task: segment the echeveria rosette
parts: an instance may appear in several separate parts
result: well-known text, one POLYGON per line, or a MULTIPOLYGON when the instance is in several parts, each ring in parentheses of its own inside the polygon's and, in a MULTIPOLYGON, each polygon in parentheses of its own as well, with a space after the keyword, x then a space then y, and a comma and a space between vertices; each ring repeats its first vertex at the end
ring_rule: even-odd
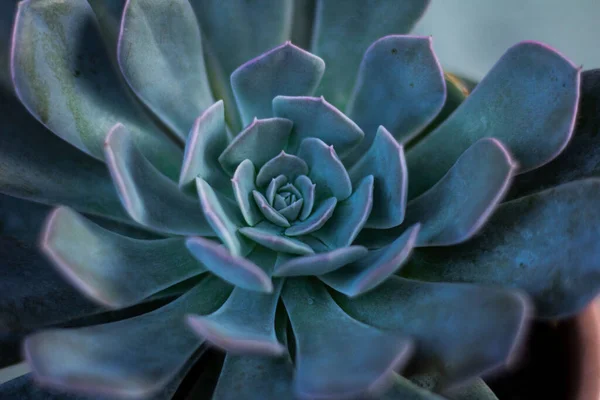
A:
POLYGON ((2 137, 2 193, 58 206, 49 214, 41 239, 42 250, 83 294, 108 308, 123 308, 176 293, 178 298, 152 311, 100 325, 42 331, 27 338, 24 351, 38 382, 65 389, 127 397, 148 397, 172 380, 208 343, 227 351, 214 398, 349 398, 368 394, 390 399, 439 399, 396 373, 409 366, 413 381, 428 381, 435 392, 463 383, 507 362, 520 340, 532 301, 538 316, 550 318, 574 314, 598 292, 600 216, 593 206, 600 181, 589 177, 500 204, 516 176, 547 164, 564 149, 572 133, 579 98, 580 70, 553 50, 534 42, 522 42, 509 50, 465 101, 457 81, 442 72, 427 37, 404 36, 425 9, 427 2, 347 1, 343 9, 328 1, 316 1, 313 22, 310 1, 238 2, 170 0, 87 1, 28 0, 20 4, 13 33, 11 61, 14 90, 23 104, 45 127, 91 157, 80 154, 29 119, 36 142, 29 148, 11 121, 19 112, 3 113, 8 133, 2 137), (141 230, 152 232, 133 238, 122 234, 141 230), (107 225, 106 218, 135 226, 107 225))

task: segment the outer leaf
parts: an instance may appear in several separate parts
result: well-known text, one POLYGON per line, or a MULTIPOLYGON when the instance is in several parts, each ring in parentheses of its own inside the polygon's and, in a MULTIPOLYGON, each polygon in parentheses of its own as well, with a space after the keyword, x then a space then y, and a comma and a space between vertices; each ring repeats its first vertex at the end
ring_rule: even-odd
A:
POLYGON ((10 46, 11 42, 10 39, 14 20, 15 12, 17 8, 18 0, 7 0, 0 3, 0 82, 0 88, 8 90, 12 87, 10 79, 10 46))
POLYGON ((441 386, 453 385, 488 371, 507 362, 523 337, 524 325, 528 320, 531 309, 526 297, 512 291, 464 284, 430 283, 408 280, 392 276, 375 290, 355 299, 351 299, 341 295, 336 298, 345 311, 360 321, 373 326, 413 338, 416 346, 411 372, 415 374, 422 373, 437 375, 441 386))
POLYGON ((392 34, 404 34, 410 32, 429 4, 429 0, 418 0, 402 2, 379 0, 368 2, 361 0, 346 0, 341 8, 339 3, 323 0, 317 0, 316 15, 314 24, 311 51, 315 54, 323 58, 327 65, 327 69, 318 93, 325 95, 337 108, 344 109, 355 82, 363 55, 369 46, 376 40, 384 36, 392 34))
POLYGON ((553 159, 563 150, 571 136, 576 114, 579 95, 580 70, 562 56, 546 46, 535 42, 522 42, 509 49, 480 83, 476 87, 473 92, 446 121, 413 148, 406 157, 411 178, 409 188, 409 198, 413 198, 427 190, 441 178, 468 147, 483 137, 497 138, 506 145, 517 162, 521 173, 537 168, 553 159))
POLYGON ((288 350, 277 340, 275 329, 275 315, 283 282, 282 280, 277 280, 272 293, 267 294, 252 292, 236 287, 229 298, 220 309, 209 315, 204 316, 188 315, 187 322, 194 331, 213 344, 232 354, 275 356, 279 356, 288 350))
POLYGON ((344 155, 362 140, 364 135, 359 126, 323 98, 278 96, 273 99, 273 115, 295 121, 288 149, 292 153, 296 153, 301 142, 307 138, 316 138, 334 147, 339 154, 344 155))
POLYGON ((176 184, 158 171, 144 156, 134 144, 127 128, 118 123, 107 135, 105 146, 107 164, 123 205, 133 220, 151 229, 163 232, 186 235, 196 235, 213 236, 214 233, 201 210, 197 201, 179 191, 176 184))
POLYGON ((324 282, 336 290, 350 297, 354 297, 366 292, 380 285, 400 268, 407 260, 414 246, 421 226, 417 224, 410 228, 391 244, 383 248, 369 252, 366 256, 332 272, 330 272, 319 277, 324 282))
POLYGON ((222 246, 203 238, 195 237, 186 239, 186 245, 188 249, 195 258, 202 262, 205 267, 216 275, 234 285, 245 289, 268 293, 273 292, 273 286, 270 277, 270 271, 275 260, 267 252, 256 249, 246 258, 238 257, 233 255, 222 246))
POLYGON ((549 318, 563 317, 577 312, 591 301, 600 291, 600 248, 597 240, 600 234, 600 212, 595 204, 600 185, 600 179, 588 179, 569 183, 532 195, 508 202, 499 207, 484 229, 477 237, 462 245, 428 251, 424 249, 416 251, 409 264, 403 270, 404 275, 426 280, 439 280, 453 282, 468 282, 522 289, 533 298, 537 316, 549 318))
POLYGON ((245 221, 248 225, 253 226, 260 222, 263 218, 257 206, 252 194, 256 190, 255 181, 256 171, 252 162, 248 159, 240 163, 231 180, 236 201, 245 221))
POLYGON ((118 45, 118 56, 120 68, 131 88, 142 100, 152 110, 181 138, 185 139, 196 118, 213 103, 202 52, 202 43, 199 27, 191 6, 187 0, 128 0, 123 12, 118 45))
POLYGON ((314 279, 297 278, 286 281, 282 296, 289 316, 296 340, 296 372, 294 385, 297 395, 302 398, 344 398, 361 396, 368 392, 377 392, 389 384, 395 369, 404 364, 410 351, 411 345, 409 340, 400 336, 392 335, 356 321, 345 313, 333 300, 327 292, 324 286, 314 279))
POLYGON ((380 125, 385 126, 397 141, 404 144, 421 132, 435 117, 442 110, 446 97, 446 87, 442 69, 433 51, 431 37, 392 35, 380 39, 373 43, 366 52, 362 61, 353 93, 346 110, 347 115, 360 126, 365 133, 365 138, 354 151, 350 159, 359 157, 371 144, 380 125))
POLYGON ((293 258, 281 263, 276 264, 274 272, 274 276, 304 276, 321 275, 338 269, 363 257, 368 253, 367 249, 361 246, 350 246, 326 252, 293 258))
POLYGON ((106 52, 98 30, 93 11, 85 1, 68 1, 50 0, 32 1, 28 0, 20 3, 14 29, 11 68, 16 92, 29 111, 41 122, 57 135, 83 151, 99 159, 104 159, 103 146, 105 134, 119 121, 132 129, 132 134, 143 153, 157 168, 170 177, 177 177, 182 153, 166 136, 156 128, 135 103, 123 85, 106 52))
POLYGON ((229 286, 212 277, 208 277, 194 289, 168 305, 144 315, 112 323, 76 329, 56 329, 44 331, 28 337, 25 343, 25 354, 37 380, 49 386, 91 393, 98 393, 115 396, 143 397, 161 389, 184 365, 189 357, 199 348, 203 342, 180 322, 186 313, 195 312, 202 314, 210 313, 220 306, 230 292, 229 286))
POLYGON ((274 251, 300 255, 306 255, 314 253, 313 249, 308 245, 296 239, 288 237, 283 234, 283 230, 276 226, 266 222, 262 222, 255 227, 246 227, 239 229, 240 233, 253 240, 257 243, 274 251))
POLYGON ((131 239, 104 229, 65 207, 61 207, 54 210, 48 217, 41 241, 42 250, 51 259, 62 274, 76 287, 90 298, 107 306, 117 308, 135 304, 150 296, 175 284, 202 273, 206 270, 186 252, 184 239, 144 240, 131 239), (135 279, 130 278, 135 275, 135 279))
POLYGON ((285 43, 242 65, 231 74, 231 83, 235 97, 242 119, 243 125, 247 125, 255 118, 268 118, 273 115, 271 104, 274 97, 279 95, 294 96, 303 96, 312 95, 323 75, 325 67, 323 60, 293 45, 289 42, 285 43))
POLYGON ((397 143, 385 127, 380 126, 370 147, 358 162, 349 172, 353 185, 357 184, 361 179, 368 175, 372 175, 375 180, 373 195, 373 209, 365 226, 379 229, 390 228, 401 224, 404 219, 408 184, 408 177, 403 147, 397 143))
POLYGON ((224 114, 223 101, 218 101, 210 107, 199 117, 195 121, 187 139, 184 158, 179 178, 179 184, 180 188, 195 183, 196 176, 202 178, 213 187, 222 192, 227 194, 231 192, 231 187, 228 176, 224 172, 218 160, 218 157, 226 147, 228 143, 224 114))

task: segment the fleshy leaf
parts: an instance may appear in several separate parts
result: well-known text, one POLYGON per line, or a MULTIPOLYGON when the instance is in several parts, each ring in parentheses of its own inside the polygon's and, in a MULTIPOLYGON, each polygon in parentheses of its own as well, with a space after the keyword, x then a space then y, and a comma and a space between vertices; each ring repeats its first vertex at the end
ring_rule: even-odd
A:
POLYGON ((303 221, 307 219, 311 214, 314 206, 315 200, 315 189, 316 185, 305 175, 301 175, 295 179, 295 185, 299 190, 304 201, 304 205, 300 215, 299 219, 303 221))
POLYGON ((190 197, 179 191, 177 184, 162 174, 146 159, 133 142, 127 128, 118 123, 111 129, 106 138, 105 149, 107 164, 123 206, 127 211, 132 219, 141 224, 156 231, 186 235, 193 235, 214 236, 214 233, 206 220, 197 200, 190 197))
POLYGON ((536 316, 547 318, 563 317, 574 314, 590 302, 600 291, 600 247, 597 242, 600 235, 600 211, 596 205, 596 199, 600 189, 600 180, 591 178, 586 180, 577 181, 502 204, 477 236, 464 244, 446 248, 418 249, 402 272, 407 276, 430 281, 467 282, 521 289, 531 296, 535 304, 536 316))
POLYGON ((312 35, 312 29, 316 0, 294 0, 294 6, 292 30, 291 39, 293 43, 305 49, 308 49, 310 45, 310 39, 312 35))
POLYGON ((292 221, 296 220, 303 206, 303 199, 298 199, 291 204, 284 208, 280 210, 279 211, 280 214, 290 221, 292 221))
POLYGON ((121 71, 132 89, 145 104, 174 132, 181 138, 185 139, 196 117, 209 107, 213 102, 204 63, 200 30, 191 5, 187 0, 128 0, 123 11, 117 53, 121 71))
POLYGON ((312 137, 317 138, 334 147, 339 154, 343 156, 363 139, 364 134, 357 124, 325 100, 324 98, 278 96, 273 99, 273 112, 275 116, 289 119, 295 122, 287 149, 292 153, 296 153, 300 144, 304 139, 312 137))
POLYGON ((316 186, 316 194, 317 198, 333 196, 341 201, 349 197, 352 193, 352 184, 345 168, 334 150, 333 146, 329 146, 319 139, 315 138, 307 138, 301 142, 298 152, 298 156, 306 162, 310 170, 308 176, 316 186))
POLYGON ((468 384, 463 387, 458 388, 446 394, 446 397, 451 400, 499 400, 496 396, 481 378, 477 378, 474 382, 468 384))
POLYGON ((209 315, 203 316, 189 315, 187 321, 194 331, 211 343, 231 354, 278 356, 284 354, 287 350, 277 339, 275 329, 275 314, 282 286, 284 280, 279 279, 275 281, 273 292, 268 294, 253 292, 240 288, 235 288, 230 296, 220 309, 209 315))
POLYGON ((269 221, 278 226, 284 227, 289 227, 290 225, 289 221, 267 202, 267 200, 261 193, 256 190, 252 192, 256 205, 265 218, 269 221))
POLYGON ((296 340, 296 370, 294 386, 297 395, 303 398, 341 398, 354 397, 383 390, 390 383, 395 370, 405 363, 412 347, 410 341, 405 337, 394 335, 366 325, 350 317, 336 304, 322 284, 313 278, 295 278, 286 280, 282 294, 283 300, 288 313, 296 340))
POLYGON ((198 196, 202 210, 206 219, 214 231, 221 240, 228 248, 233 255, 238 256, 244 256, 248 254, 253 246, 242 236, 237 231, 240 226, 243 226, 243 218, 238 208, 226 198, 214 191, 208 183, 200 178, 196 178, 198 196))
POLYGON ((25 343, 25 354, 37 381, 53 387, 64 388, 90 393, 124 397, 143 397, 159 390, 183 367, 189 357, 199 348, 203 341, 181 323, 186 313, 209 314, 222 304, 231 290, 228 285, 212 277, 207 277, 196 288, 169 304, 149 313, 133 318, 106 324, 74 329, 55 329, 43 331, 28 337, 25 343))
POLYGON ((513 351, 520 342, 531 308, 525 296, 508 290, 464 284, 430 283, 391 277, 375 290, 353 299, 340 295, 335 297, 345 311, 355 318, 369 325, 413 338, 416 350, 411 365, 411 372, 439 375, 441 386, 453 385, 488 371, 509 361, 513 351))
POLYGON ((78 289, 92 299, 109 307, 119 308, 135 304, 150 296, 175 284, 204 272, 205 268, 187 253, 183 239, 176 238, 159 240, 138 240, 119 235, 102 228, 67 208, 63 207, 55 209, 49 216, 42 235, 41 246, 45 254, 51 259, 62 274, 78 289), (130 279, 134 274, 136 279, 130 279))
POLYGON ((563 150, 571 136, 576 114, 579 95, 580 70, 558 53, 546 46, 535 42, 522 42, 509 49, 467 98, 447 120, 414 147, 407 155, 407 162, 410 173, 409 198, 413 198, 421 194, 431 187, 444 175, 467 148, 481 138, 490 137, 499 139, 509 150, 516 160, 520 172, 526 172, 545 164, 554 158, 563 150))
POLYGON ((233 121, 240 117, 234 112, 236 108, 229 79, 234 70, 244 63, 281 44, 290 38, 291 23, 294 0, 283 0, 274 2, 270 0, 254 0, 250 2, 243 0, 230 0, 225 2, 220 0, 190 0, 201 26, 207 67, 215 97, 225 99, 226 109, 230 125, 238 129, 239 121, 233 121))
POLYGON ((271 256, 260 250, 256 249, 246 258, 233 255, 224 247, 212 241, 198 237, 194 237, 186 239, 186 245, 191 254, 203 264, 206 268, 219 277, 236 286, 244 289, 261 292, 270 293, 273 291, 273 285, 269 276, 271 272, 265 270, 272 267, 274 260, 270 260, 271 256), (254 261, 259 262, 258 266, 254 261))
POLYGON ((218 157, 226 147, 228 142, 224 117, 223 101, 219 101, 210 107, 199 117, 194 122, 187 140, 183 162, 179 178, 179 183, 180 189, 195 183, 195 178, 199 177, 206 181, 214 188, 224 193, 230 193, 231 189, 228 176, 223 171, 222 167, 218 161, 218 157))
POLYGON ((285 234, 289 236, 298 236, 307 234, 318 230, 331 218, 334 213, 337 204, 337 200, 335 197, 331 197, 321 202, 319 206, 308 218, 301 222, 296 222, 290 228, 286 229, 285 234))
POLYGON ((308 166, 302 159, 295 156, 287 154, 282 150, 280 154, 275 157, 262 166, 256 178, 256 185, 260 187, 267 185, 270 181, 280 175, 285 175, 291 182, 300 175, 306 175, 308 172, 308 166))
POLYGON ((276 195, 279 189, 288 182, 287 177, 283 175, 279 175, 271 180, 267 188, 266 193, 266 198, 268 203, 272 205, 274 201, 276 195))
POLYGON ((24 1, 19 4, 14 30, 11 65, 15 89, 21 101, 36 118, 58 136, 85 152, 99 159, 104 159, 103 144, 106 133, 118 122, 128 126, 141 150, 154 166, 171 178, 177 177, 181 163, 181 151, 150 120, 128 92, 105 49, 105 45, 98 31, 94 13, 86 1, 72 1, 43 0, 39 1, 24 1))
POLYGON ((350 297, 354 297, 364 293, 380 285, 400 268, 407 260, 410 255, 418 236, 420 227, 418 224, 409 228, 399 237, 393 242, 387 246, 380 249, 370 251, 366 256, 332 272, 326 274, 318 277, 328 285, 338 291, 350 297))
POLYGON ((369 47, 362 61, 359 71, 356 85, 345 113, 362 128, 365 138, 353 151, 348 160, 350 164, 364 153, 370 146, 380 125, 385 126, 396 140, 403 145, 422 131, 442 109, 446 96, 446 87, 442 69, 433 51, 431 37, 423 37, 396 35, 391 35, 378 40, 369 47))
POLYGON ((314 252, 310 246, 296 239, 284 236, 282 229, 269 223, 261 222, 255 227, 244 227, 239 230, 242 234, 261 245, 274 251, 293 254, 304 255, 313 254, 314 252))
POLYGON ((381 400, 446 400, 446 399, 427 390, 421 388, 407 379, 398 374, 394 374, 392 387, 381 396, 381 400))
POLYGON ((414 25, 420 18, 429 4, 429 0, 364 2, 364 0, 345 0, 342 8, 338 3, 325 0, 317 0, 311 49, 313 53, 323 58, 327 66, 319 91, 335 105, 340 109, 344 109, 354 86, 363 54, 374 41, 384 36, 394 34, 405 34, 411 31, 414 25))
POLYGON ((231 84, 241 116, 243 125, 247 125, 255 118, 267 118, 272 117, 272 99, 278 95, 295 96, 305 96, 312 95, 320 81, 325 69, 325 63, 318 57, 301 49, 290 42, 286 43, 267 52, 247 62, 235 70, 231 75, 231 84))
POLYGON ((365 227, 381 229, 394 227, 402 223, 405 213, 408 179, 403 146, 399 145, 385 127, 380 126, 370 148, 366 152, 358 162, 349 172, 352 183, 356 185, 364 176, 372 175, 375 180, 373 195, 373 209, 365 227))
POLYGON ((373 204, 373 192, 374 180, 373 176, 367 176, 359 183, 354 192, 349 198, 337 204, 334 214, 320 229, 312 234, 333 249, 351 245, 365 224, 371 212, 373 204))
POLYGON ((275 266, 274 276, 302 276, 321 275, 338 269, 363 257, 367 254, 367 249, 361 246, 350 246, 326 252, 312 255, 297 257, 281 263, 275 266))
POLYGON ((258 209, 252 194, 256 188, 255 181, 256 170, 253 164, 250 160, 247 159, 240 163, 235 172, 231 181, 232 183, 234 195, 238 206, 247 224, 251 226, 255 225, 264 218, 258 209))
POLYGON ((293 125, 292 121, 281 118, 260 119, 256 119, 246 128, 240 133, 234 139, 218 158, 219 162, 228 173, 233 174, 238 165, 244 160, 249 159, 258 168, 262 167, 268 161, 280 153, 282 149, 286 146, 293 125))
POLYGON ((484 138, 475 143, 461 156, 450 170, 438 183, 425 193, 409 202, 406 213, 406 219, 401 226, 385 231, 363 231, 361 237, 369 241, 369 237, 380 242, 392 241, 408 227, 416 223, 422 223, 416 247, 453 245, 466 241, 476 234, 489 218, 498 204, 503 198, 509 186, 516 167, 507 151, 500 142, 492 138, 484 138))

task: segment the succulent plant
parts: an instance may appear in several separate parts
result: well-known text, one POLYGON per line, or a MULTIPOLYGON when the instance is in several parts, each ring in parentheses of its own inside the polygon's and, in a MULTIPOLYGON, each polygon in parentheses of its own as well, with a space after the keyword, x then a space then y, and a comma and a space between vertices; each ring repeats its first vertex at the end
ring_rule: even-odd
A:
MULTIPOLYGON (((600 186, 582 149, 559 180, 538 185, 535 176, 566 157, 577 114, 581 69, 542 43, 522 42, 509 49, 471 93, 459 79, 442 71, 429 38, 406 35, 427 7, 428 1, 346 1, 342 9, 332 1, 90 0, 26 0, 19 3, 12 35, 10 63, 14 94, 39 123, 32 120, 6 89, 1 123, 0 186, 3 208, 19 208, 27 221, 47 209, 12 197, 53 206, 39 239, 42 252, 83 295, 108 309, 125 310, 81 320, 81 316, 100 311, 65 291, 33 274, 48 267, 39 260, 23 270, 22 252, 6 259, 10 274, 0 313, 18 321, 33 308, 43 322, 29 327, 55 326, 28 335, 23 350, 37 382, 62 389, 120 397, 154 397, 210 345, 227 352, 214 393, 214 399, 356 398, 366 396, 389 399, 441 399, 437 393, 471 382, 464 395, 495 398, 477 377, 510 361, 531 316, 554 319, 575 314, 594 298, 600 286, 600 212, 595 205, 600 186), (33 292, 44 298, 43 303, 25 304, 33 292), (58 325, 59 320, 77 320, 69 327, 58 325)), ((16 249, 7 239, 3 238, 8 254, 16 249)))

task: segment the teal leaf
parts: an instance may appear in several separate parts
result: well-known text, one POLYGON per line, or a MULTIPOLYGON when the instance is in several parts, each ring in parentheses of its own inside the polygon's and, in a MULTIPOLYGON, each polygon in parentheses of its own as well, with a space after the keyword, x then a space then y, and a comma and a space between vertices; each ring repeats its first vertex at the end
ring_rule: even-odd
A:
POLYGON ((271 180, 267 188, 266 193, 266 199, 269 204, 273 205, 274 200, 276 195, 280 188, 288 182, 287 176, 283 175, 279 175, 271 180))
POLYGON ((115 58, 116 62, 118 40, 120 31, 121 19, 126 2, 126 0, 87 0, 95 15, 103 38, 111 56, 115 58))
POLYGON ((288 148, 291 153, 296 153, 300 144, 304 139, 313 137, 321 140, 327 144, 333 146, 342 157, 363 139, 364 134, 357 124, 323 98, 278 96, 273 99, 273 112, 275 116, 292 120, 294 125, 288 148))
POLYGON ((171 0, 167 2, 160 0, 128 0, 123 12, 117 52, 120 69, 131 88, 146 105, 180 138, 185 139, 197 116, 204 112, 213 102, 203 57, 202 42, 199 26, 190 3, 186 0, 171 0))
POLYGON ((407 379, 396 373, 393 378, 393 383, 390 389, 381 396, 381 400, 444 400, 446 399, 427 390, 421 388, 407 379))
POLYGON ((522 42, 508 50, 467 98, 448 119, 415 146, 407 155, 407 162, 411 179, 409 187, 409 199, 421 194, 431 187, 446 173, 465 150, 479 139, 489 136, 498 139, 509 149, 519 167, 519 172, 526 172, 542 166, 557 156, 564 148, 571 137, 579 98, 580 70, 557 52, 544 45, 534 42, 522 42))
POLYGON ((424 37, 393 35, 381 38, 371 45, 365 54, 360 67, 356 84, 345 113, 362 128, 365 138, 349 157, 349 164, 369 148, 380 125, 385 126, 396 140, 403 145, 420 133, 433 120, 443 107, 446 97, 446 86, 442 69, 433 51, 431 37, 424 37))
POLYGON ((496 285, 523 290, 533 299, 537 317, 555 318, 573 315, 587 305, 600 291, 600 247, 597 242, 600 235, 600 210, 595 206, 600 187, 600 180, 591 178, 586 180, 577 181, 502 204, 478 236, 463 244, 447 248, 421 249, 415 251, 410 262, 402 271, 403 275, 429 281, 470 282, 486 285, 496 285))
POLYGON ((254 227, 244 227, 239 230, 242 234, 251 239, 257 243, 274 251, 279 252, 301 255, 313 254, 314 252, 312 248, 299 240, 287 237, 283 234, 283 229, 266 222, 262 222, 254 227))
POLYGON ((217 235, 233 255, 238 256, 245 256, 251 251, 253 246, 242 236, 237 231, 239 227, 243 225, 243 218, 238 207, 223 196, 218 193, 205 181, 200 178, 196 178, 197 190, 201 208, 207 221, 217 235))
POLYGON ((283 216, 289 221, 295 221, 300 213, 301 210, 303 206, 303 199, 298 199, 291 204, 279 210, 279 213, 283 216))
POLYGON ((498 399, 488 386, 485 383, 481 378, 478 378, 472 382, 466 385, 450 392, 445 396, 452 400, 498 400, 498 399))
POLYGON ((337 204, 337 200, 334 196, 324 200, 323 200, 313 213, 308 218, 303 221, 295 223, 285 231, 285 234, 289 236, 298 236, 307 234, 319 230, 333 215, 337 204))
POLYGON ((301 193, 301 197, 302 197, 304 201, 304 205, 300 215, 299 219, 303 221, 307 219, 311 215, 315 202, 315 190, 316 186, 306 175, 302 175, 297 177, 295 181, 295 185, 301 193))
POLYGON ((294 0, 293 22, 292 25, 291 41, 300 47, 305 49, 309 49, 312 31, 316 0, 294 0))
POLYGON ((75 329, 52 329, 39 332, 27 338, 24 345, 25 355, 36 380, 48 386, 86 393, 125 397, 141 397, 148 396, 159 390, 172 379, 202 343, 203 339, 199 338, 181 322, 187 313, 209 314, 224 302, 231 290, 229 285, 209 276, 191 291, 169 304, 147 314, 111 323, 75 329))
POLYGON ((353 185, 357 184, 361 179, 368 175, 372 175, 375 180, 373 195, 373 209, 365 226, 371 228, 383 229, 398 226, 404 221, 408 183, 408 177, 403 146, 399 145, 386 128, 381 125, 371 145, 357 163, 350 169, 349 174, 353 185))
POLYGON ((268 294, 248 291, 241 288, 235 288, 226 302, 215 312, 206 316, 188 315, 187 320, 188 325, 201 337, 230 354, 276 356, 282 355, 288 350, 278 341, 275 330, 275 315, 281 291, 283 280, 279 279, 274 282, 273 292, 268 294))
POLYGON ((506 364, 511 358, 524 336, 525 328, 530 316, 531 307, 526 297, 517 292, 503 289, 464 284, 419 282, 395 277, 391 277, 375 290, 353 299, 340 295, 335 297, 344 310, 359 321, 386 331, 413 338, 416 350, 410 367, 413 374, 424 373, 439 376, 439 385, 444 387, 454 385, 506 364))
POLYGON ((119 308, 139 303, 144 299, 169 287, 206 271, 196 260, 187 253, 184 240, 179 238, 156 240, 144 240, 132 239, 112 232, 97 225, 66 207, 56 208, 49 216, 41 236, 41 246, 42 250, 66 278, 85 295, 99 303, 112 308, 119 308), (134 273, 136 278, 130 279, 134 273))
POLYGON ((198 237, 192 237, 186 239, 186 245, 191 254, 205 266, 209 270, 217 276, 234 285, 241 288, 254 291, 269 293, 273 292, 273 287, 268 269, 271 268, 274 263, 273 257, 257 248, 246 258, 233 255, 224 247, 212 241, 198 237))
POLYGON ((370 251, 366 256, 326 274, 319 276, 321 280, 334 289, 348 296, 354 297, 371 290, 380 285, 403 266, 409 257, 411 253, 419 233, 420 225, 416 224, 408 229, 392 243, 387 246, 380 249, 370 251))
POLYGON ((111 129, 106 138, 105 149, 107 164, 123 206, 133 220, 149 228, 157 231, 175 234, 213 236, 214 232, 206 220, 197 200, 190 197, 179 191, 177 184, 162 174, 146 159, 133 142, 129 130, 121 124, 117 124, 111 129))
POLYGON ((235 70, 231 75, 231 83, 235 97, 241 116, 243 125, 247 125, 255 118, 267 118, 272 117, 272 101, 274 97, 279 95, 294 96, 307 96, 312 95, 320 81, 325 69, 325 64, 320 58, 297 47, 287 41, 286 43, 267 52, 247 62, 235 70))
POLYGON ((336 197, 340 201, 346 199, 352 194, 352 183, 344 166, 338 157, 333 146, 329 146, 319 139, 315 138, 307 138, 301 142, 298 152, 298 156, 306 161, 310 171, 308 176, 316 186, 316 198, 322 198, 332 196, 336 197))
POLYGON ((278 226, 283 227, 289 227, 290 225, 289 221, 267 202, 267 200, 261 193, 256 190, 252 192, 256 205, 265 218, 269 221, 278 226))
POLYGON ((361 60, 370 45, 376 40, 384 36, 394 34, 405 34, 411 31, 413 27, 425 11, 429 4, 429 0, 398 1, 379 0, 368 2, 361 0, 345 0, 342 8, 338 3, 325 0, 317 0, 311 48, 311 52, 323 58, 327 66, 319 91, 337 107, 344 110, 356 80, 361 60))
POLYGON ((404 337, 388 333, 364 324, 352 318, 338 306, 321 283, 311 278, 296 278, 286 280, 282 294, 283 300, 288 313, 296 340, 296 369, 294 388, 297 395, 303 398, 352 398, 378 392, 390 384, 395 369, 402 367, 407 360, 412 346, 410 341, 404 337))
POLYGON ((345 247, 351 245, 364 226, 371 212, 373 204, 373 194, 374 180, 373 176, 367 176, 359 183, 354 192, 349 198, 337 204, 334 214, 321 228, 312 234, 331 248, 345 247))
POLYGON ((254 165, 250 160, 247 159, 240 163, 231 180, 235 199, 240 210, 247 224, 251 226, 255 225, 263 219, 262 215, 258 209, 252 193, 256 190, 255 181, 256 171, 254 165))
POLYGON ((367 255, 367 249, 361 246, 350 246, 316 254, 293 258, 276 265, 273 276, 303 276, 322 275, 334 271, 367 255))
POLYGON ((193 186, 196 177, 200 177, 216 189, 225 194, 230 193, 231 189, 228 175, 223 170, 218 160, 218 156, 222 153, 228 144, 224 114, 223 101, 218 101, 207 109, 201 116, 196 119, 187 138, 183 162, 179 178, 179 188, 193 186))
POLYGON ((308 166, 301 158, 287 154, 282 150, 278 155, 270 160, 261 167, 256 178, 256 185, 259 187, 263 187, 273 179, 280 175, 287 177, 289 181, 293 181, 300 175, 306 175, 308 172, 308 166))
POLYGON ((11 68, 16 93, 31 114, 54 133, 74 146, 98 159, 104 159, 103 144, 106 133, 117 123, 122 123, 130 127, 134 139, 145 156, 162 172, 172 178, 177 177, 182 156, 179 148, 152 123, 129 93, 113 65, 100 35, 94 13, 86 1, 69 1, 44 0, 20 2, 15 23, 11 61, 11 68))
POLYGON ((292 121, 281 118, 260 119, 255 119, 249 126, 239 133, 218 158, 225 171, 232 175, 239 164, 248 158, 257 168, 261 168, 264 164, 277 155, 285 148, 293 125, 292 121))

